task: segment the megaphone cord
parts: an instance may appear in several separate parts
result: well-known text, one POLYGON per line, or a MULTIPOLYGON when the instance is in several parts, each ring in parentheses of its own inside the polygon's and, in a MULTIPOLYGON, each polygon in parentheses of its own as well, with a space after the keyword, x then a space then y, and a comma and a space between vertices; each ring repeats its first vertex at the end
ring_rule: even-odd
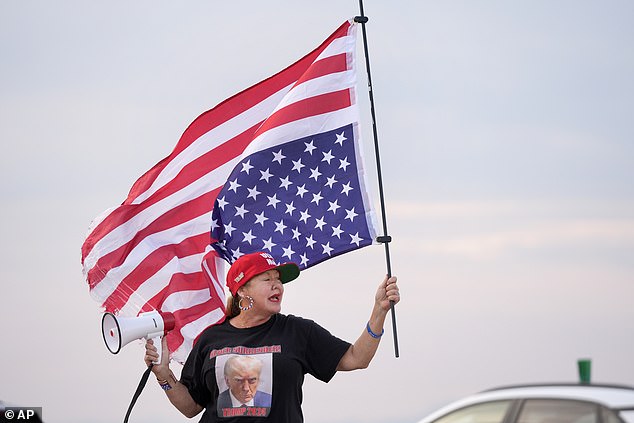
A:
POLYGON ((145 371, 142 376, 140 381, 134 394, 124 419, 124 423, 128 423, 128 420, 132 410, 137 400, 144 388, 151 372, 153 365, 150 365, 145 371))

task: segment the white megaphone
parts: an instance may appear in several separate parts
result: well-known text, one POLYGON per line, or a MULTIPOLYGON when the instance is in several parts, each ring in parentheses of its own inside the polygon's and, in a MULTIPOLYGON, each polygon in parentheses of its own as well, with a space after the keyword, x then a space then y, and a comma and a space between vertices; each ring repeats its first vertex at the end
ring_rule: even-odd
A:
POLYGON ((168 312, 160 312, 155 310, 150 312, 142 313, 135 317, 117 317, 113 314, 108 312, 103 315, 102 320, 102 332, 103 338, 108 349, 112 354, 117 354, 123 346, 134 340, 143 338, 147 340, 152 339, 154 346, 158 349, 159 359, 155 363, 160 362, 162 352, 161 337, 174 328, 175 324, 175 320, 173 314, 168 312))

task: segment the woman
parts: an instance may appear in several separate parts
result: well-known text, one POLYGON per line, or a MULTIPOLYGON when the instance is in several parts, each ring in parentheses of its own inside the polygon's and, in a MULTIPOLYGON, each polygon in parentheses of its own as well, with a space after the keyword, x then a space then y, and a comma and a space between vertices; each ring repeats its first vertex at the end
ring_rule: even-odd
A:
MULTIPOLYGON (((377 350, 383 330, 383 325, 392 301, 396 304, 400 299, 395 277, 385 278, 378 288, 369 321, 360 336, 352 345, 334 336, 311 320, 280 313, 285 283, 299 277, 299 268, 293 263, 278 265, 268 253, 260 252, 241 256, 231 267, 227 276, 227 285, 232 295, 227 308, 227 318, 223 323, 209 327, 201 335, 186 361, 179 382, 169 368, 168 354, 163 354, 161 363, 153 365, 152 370, 173 405, 186 416, 192 418, 204 410, 201 422, 231 421, 259 422, 302 422, 302 386, 304 375, 308 373, 327 383, 336 372, 366 368, 377 350), (257 359, 257 366, 249 365, 236 366, 231 363, 242 361, 249 362, 257 359), (235 360, 236 357, 246 358, 250 360, 235 360), (255 400, 264 397, 266 402, 255 400)), ((158 359, 156 348, 148 340, 145 359, 147 365, 158 359)), ((167 342, 163 339, 163 350, 167 352, 167 342)))

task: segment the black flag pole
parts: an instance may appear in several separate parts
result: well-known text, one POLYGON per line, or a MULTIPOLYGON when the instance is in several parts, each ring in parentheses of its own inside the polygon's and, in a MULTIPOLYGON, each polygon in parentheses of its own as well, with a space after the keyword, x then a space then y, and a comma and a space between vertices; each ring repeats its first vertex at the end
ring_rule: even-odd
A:
MULTIPOLYGON (((360 16, 355 16, 354 21, 361 24, 365 57, 370 105, 374 143, 375 157, 377 169, 378 183, 381 210, 383 229, 383 235, 377 237, 377 241, 384 244, 388 277, 392 276, 389 246, 391 238, 388 234, 384 195, 382 177, 376 119, 369 56, 368 49, 367 36, 365 24, 368 22, 368 18, 364 15, 363 1, 359 0, 360 12, 360 16)), ((395 305, 392 300, 390 303, 391 309, 393 334, 395 357, 399 358, 399 352, 397 330, 395 309, 395 305)))

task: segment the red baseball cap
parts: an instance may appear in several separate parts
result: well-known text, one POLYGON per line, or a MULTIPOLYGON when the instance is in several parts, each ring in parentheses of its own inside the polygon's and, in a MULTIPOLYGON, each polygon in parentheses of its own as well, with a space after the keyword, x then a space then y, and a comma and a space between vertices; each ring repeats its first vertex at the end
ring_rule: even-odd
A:
POLYGON ((246 254, 237 259, 231 266, 227 274, 227 278, 226 283, 232 295, 236 295, 237 290, 255 276, 273 269, 278 270, 281 282, 286 283, 295 279, 300 275, 300 270, 297 264, 290 262, 279 264, 275 261, 274 257, 265 252, 257 252, 246 254))

